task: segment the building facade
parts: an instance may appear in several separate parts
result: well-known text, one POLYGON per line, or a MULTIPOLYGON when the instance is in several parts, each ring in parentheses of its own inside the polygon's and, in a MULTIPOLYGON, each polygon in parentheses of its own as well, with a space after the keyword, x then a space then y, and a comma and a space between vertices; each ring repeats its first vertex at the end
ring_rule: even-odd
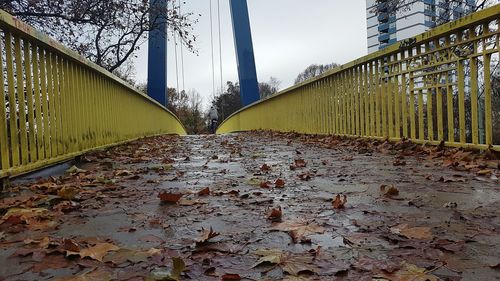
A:
POLYGON ((368 51, 370 53, 383 49, 399 41, 413 37, 443 23, 457 19, 475 10, 475 0, 418 0, 412 1, 403 8, 399 12, 395 12, 393 8, 386 4, 380 4, 379 10, 381 11, 378 15, 373 12, 376 4, 376 0, 366 0, 367 6, 366 12, 367 14, 367 29, 368 51))

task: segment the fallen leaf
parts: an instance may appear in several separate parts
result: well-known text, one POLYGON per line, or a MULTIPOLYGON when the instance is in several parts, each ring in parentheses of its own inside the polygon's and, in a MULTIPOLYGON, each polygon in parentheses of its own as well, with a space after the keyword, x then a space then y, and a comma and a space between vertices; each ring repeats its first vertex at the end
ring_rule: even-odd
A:
POLYGON ((267 189, 272 187, 272 185, 271 187, 272 183, 268 181, 264 181, 266 182, 261 182, 260 184, 260 188, 267 188, 267 189))
POLYGON ((222 281, 229 281, 233 280, 237 281, 242 279, 241 278, 240 275, 236 274, 226 274, 221 277, 222 281))
POLYGON ((209 187, 207 187, 198 192, 198 196, 206 196, 210 195, 210 191, 209 187))
POLYGON ((325 232, 325 228, 313 223, 310 224, 305 222, 299 221, 291 221, 287 222, 279 223, 273 226, 270 230, 288 232, 292 239, 294 243, 305 243, 310 242, 309 236, 313 234, 321 234, 325 232))
POLYGON ((281 207, 277 207, 279 208, 274 208, 270 211, 268 215, 268 219, 274 222, 281 222, 282 216, 282 211, 281 207))
POLYGON ((75 166, 73 166, 66 170, 66 173, 73 174, 75 174, 84 173, 88 171, 79 168, 74 165, 75 166))
POLYGON ((402 268, 392 273, 384 272, 386 271, 381 271, 374 276, 378 278, 384 278, 393 281, 437 281, 441 279, 427 272, 425 268, 420 268, 412 264, 405 263, 402 268))
POLYGON ((307 162, 303 159, 299 158, 300 159, 296 159, 294 162, 294 166, 298 168, 302 168, 307 166, 307 162))
POLYGON ((78 255, 82 258, 88 257, 95 260, 102 262, 103 261, 103 257, 107 255, 109 252, 121 250, 118 246, 110 243, 99 243, 94 246, 89 248, 83 249, 78 252, 75 252, 67 251, 67 256, 74 255, 78 255))
POLYGON ((393 166, 404 166, 406 165, 406 161, 404 161, 400 159, 395 159, 393 162, 393 166))
POLYGON ((263 172, 267 172, 271 170, 270 166, 266 165, 268 164, 263 164, 260 168, 261 171, 263 172))
POLYGON ((313 258, 309 255, 295 254, 284 252, 280 249, 272 249, 268 250, 259 250, 254 253, 261 257, 252 267, 252 269, 264 263, 276 264, 281 267, 283 271, 290 274, 294 276, 298 276, 302 272, 316 272, 317 270, 313 263, 313 258))
POLYGON ((80 245, 76 242, 70 239, 65 239, 64 238, 62 247, 65 251, 70 252, 80 252, 80 245))
POLYGON ((197 245, 200 245, 205 243, 209 241, 208 240, 217 236, 221 234, 220 233, 214 232, 211 226, 210 229, 206 229, 202 228, 202 233, 200 237, 200 238, 197 239, 197 245))
POLYGON ((275 182, 275 187, 278 188, 284 188, 285 185, 285 181, 282 179, 277 179, 275 182))
POLYGON ((299 174, 298 177, 300 180, 305 181, 309 181, 311 178, 311 176, 309 172, 307 172, 305 173, 299 174))
POLYGON ((400 225, 393 227, 390 229, 392 233, 407 237, 407 238, 411 239, 426 240, 432 240, 433 236, 430 228, 428 227, 410 227, 406 224, 400 224, 400 225))
POLYGON ((492 170, 486 169, 485 170, 481 170, 477 172, 477 175, 482 176, 488 176, 492 174, 493 173, 492 170))
POLYGON ((386 185, 382 185, 380 188, 381 192, 383 192, 385 196, 389 196, 387 197, 393 196, 397 196, 399 195, 399 191, 396 187, 392 185, 388 186, 386 185))
POLYGON ((78 188, 73 187, 69 187, 65 186, 60 189, 59 190, 57 193, 58 196, 65 200, 69 200, 69 201, 73 200, 80 191, 78 188))
POLYGON ((353 156, 347 156, 342 159, 345 161, 353 161, 354 157, 353 159, 353 156))
POLYGON ((180 200, 183 195, 184 194, 177 194, 165 192, 161 192, 158 196, 159 199, 160 197, 161 202, 170 203, 176 203, 180 200))
POLYGON ((342 209, 344 208, 346 203, 347 203, 347 196, 345 195, 344 194, 342 199, 340 194, 337 194, 335 198, 332 203, 334 209, 342 209))
POLYGON ((115 171, 115 176, 129 176, 134 174, 131 171, 127 170, 119 170, 115 171))

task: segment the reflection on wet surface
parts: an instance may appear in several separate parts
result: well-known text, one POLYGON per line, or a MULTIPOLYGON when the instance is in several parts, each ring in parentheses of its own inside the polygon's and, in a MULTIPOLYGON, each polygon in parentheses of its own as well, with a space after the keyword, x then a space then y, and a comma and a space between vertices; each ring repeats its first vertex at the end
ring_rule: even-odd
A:
POLYGON ((77 167, 87 171, 42 181, 35 185, 35 179, 19 181, 6 197, 28 196, 17 203, 0 201, 3 218, 0 230, 0 280, 49 280, 59 277, 84 276, 98 280, 155 280, 152 272, 174 270, 171 257, 181 257, 186 267, 179 280, 221 280, 225 274, 238 274, 242 280, 373 280, 479 280, 495 280, 499 278, 500 239, 498 214, 499 184, 494 178, 479 178, 473 173, 456 171, 420 157, 408 156, 404 158, 406 165, 394 165, 398 151, 361 153, 341 145, 328 149, 319 144, 281 137, 271 134, 246 133, 221 136, 159 137, 141 141, 102 152, 89 154, 77 167), (41 207, 51 213, 51 217, 37 217, 18 225, 4 216, 12 206, 24 209, 41 207), (80 253, 104 243, 109 243, 120 249, 106 251, 102 260, 80 253), (76 187, 79 191, 70 209, 60 197, 62 186, 76 187), (161 192, 184 194, 177 204, 163 204, 157 196, 161 192), (270 208, 282 208, 282 224, 267 219, 270 208), (346 195, 347 203, 343 209, 333 209, 332 200, 338 194, 346 195), (197 243, 205 230, 210 229, 220 234, 203 243, 197 243), (394 186, 398 191, 397 195, 387 197, 381 189, 381 185, 394 186), (305 159, 306 167, 290 167, 296 159, 305 159), (280 251, 274 256, 257 254, 263 250, 280 251), (285 188, 277 188, 274 183, 279 179, 285 180, 285 188), (211 195, 199 197, 198 192, 207 187, 211 195), (56 223, 50 227, 37 224, 48 219, 56 223), (68 250, 68 240, 76 243, 80 248, 68 250), (261 171, 265 163, 271 169, 261 171), (260 187, 269 180, 269 188, 260 187), (443 177, 456 180, 436 180, 443 177), (261 257, 268 262, 257 262, 261 257))

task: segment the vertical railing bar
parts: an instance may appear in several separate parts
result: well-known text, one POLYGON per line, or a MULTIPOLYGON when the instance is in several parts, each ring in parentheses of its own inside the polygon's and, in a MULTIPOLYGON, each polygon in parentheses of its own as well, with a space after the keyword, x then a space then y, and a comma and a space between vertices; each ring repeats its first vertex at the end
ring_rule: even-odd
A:
POLYGON ((28 133, 26 115, 26 97, 24 81, 23 66, 22 50, 21 43, 21 38, 15 34, 14 38, 16 73, 17 91, 18 104, 19 124, 19 128, 21 151, 21 163, 24 165, 29 163, 29 152, 28 133))
POLYGON ((17 103, 14 74, 13 50, 12 49, 12 36, 10 32, 6 30, 5 35, 6 61, 7 71, 7 78, 9 101, 9 119, 10 131, 11 145, 12 163, 11 167, 15 167, 21 164, 20 152, 19 135, 18 127, 17 108, 17 103))
MULTIPOLYGON (((0 156, 1 154, 0 163, 0 170, 8 170, 11 166, 10 161, 8 139, 8 133, 7 112, 5 103, 6 99, 5 91, 4 68, 3 55, 4 54, 0 53, 0 100, 2 101, 2 105, 0 107, 0 156)), ((0 37, 0 50, 3 50, 4 46, 0 37)), ((6 93, 9 95, 9 92, 6 93)))
POLYGON ((35 135, 35 126, 34 105, 33 100, 34 98, 32 81, 33 83, 31 67, 32 65, 30 51, 30 45, 28 40, 24 40, 24 64, 26 80, 26 91, 28 111, 28 128, 29 144, 29 148, 30 162, 37 162, 37 149, 35 135))
POLYGON ((32 43, 31 46, 33 71, 34 85, 35 110, 36 128, 37 157, 38 161, 45 158, 44 152, 43 131, 43 110, 41 100, 42 98, 40 82, 41 83, 40 75, 39 62, 39 51, 37 46, 32 43))
MULTIPOLYGON (((428 85, 426 84, 424 79, 424 86, 426 86, 426 95, 427 103, 426 101, 427 117, 427 139, 430 141, 434 141, 434 126, 433 121, 434 117, 433 104, 434 97, 433 88, 434 90, 433 85, 428 85)), ((430 47, 430 42, 426 42, 425 45, 425 54, 428 61, 430 61, 429 57, 432 56, 432 51, 430 47)), ((430 82, 434 84, 436 83, 432 82, 430 82)))

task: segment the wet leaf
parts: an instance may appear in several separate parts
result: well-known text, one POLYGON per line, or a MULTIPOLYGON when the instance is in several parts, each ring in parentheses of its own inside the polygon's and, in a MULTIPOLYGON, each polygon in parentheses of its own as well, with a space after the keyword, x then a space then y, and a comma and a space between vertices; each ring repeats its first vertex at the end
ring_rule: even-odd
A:
POLYGON ((261 171, 263 172, 267 172, 271 170, 270 166, 266 164, 263 164, 260 168, 261 171))
POLYGON ((274 222, 281 222, 282 216, 282 211, 281 207, 277 207, 279 208, 274 208, 270 211, 268 215, 268 219, 274 222))
POLYGON ((261 179, 257 178, 253 177, 255 178, 251 178, 247 180, 247 184, 255 186, 259 186, 262 182, 261 179))
POLYGON ((254 268, 265 263, 275 264, 281 267, 283 271, 297 277, 299 273, 304 272, 316 272, 317 268, 314 266, 312 257, 308 255, 302 255, 285 252, 280 249, 271 249, 269 250, 259 250, 255 252, 255 254, 262 257, 251 267, 254 268))
POLYGON ((74 255, 78 255, 82 258, 88 257, 95 260, 102 262, 104 257, 105 256, 110 252, 117 251, 121 249, 117 246, 110 243, 99 243, 95 245, 95 246, 83 249, 78 252, 75 252, 67 251, 67 256, 74 255))
POLYGON ((347 203, 347 196, 345 195, 343 195, 343 199, 340 194, 337 194, 335 198, 332 203, 334 209, 342 209, 344 208, 346 203, 347 203))
POLYGON ((73 174, 87 173, 86 172, 88 171, 79 168, 75 166, 73 166, 66 170, 66 173, 73 174))
POLYGON ((477 175, 482 176, 488 176, 492 175, 493 171, 492 173, 492 170, 486 169, 485 170, 481 170, 477 172, 477 175))
POLYGON ((166 192, 162 192, 158 195, 158 199, 159 197, 162 203, 163 202, 173 204, 177 203, 181 198, 184 195, 182 194, 177 194, 166 192))
POLYGON ((275 182, 275 187, 278 188, 284 188, 285 186, 285 181, 282 179, 277 179, 275 182))
POLYGON ((412 264, 405 263, 401 269, 396 271, 392 273, 381 271, 373 277, 385 278, 391 281, 437 281, 441 279, 429 273, 426 273, 427 271, 412 264))
POLYGON ((311 176, 309 172, 307 172, 305 173, 299 174, 298 177, 300 180, 305 181, 309 181, 311 178, 311 176))
POLYGON ((397 196, 399 195, 399 191, 396 187, 392 185, 388 186, 386 185, 382 185, 380 188, 381 192, 383 192, 385 196, 389 196, 387 197, 393 196, 397 196))
POLYGON ((290 221, 276 224, 269 230, 288 232, 295 244, 296 243, 301 243, 310 242, 309 236, 315 234, 321 234, 325 232, 325 228, 313 223, 310 224, 305 222, 299 221, 290 221))
POLYGON ((266 182, 261 182, 260 184, 260 188, 264 188, 268 189, 272 187, 272 183, 268 181, 264 181, 266 182))
POLYGON ((127 170, 119 170, 115 171, 115 176, 130 176, 134 174, 131 171, 127 170))
POLYGON ((352 155, 351 156, 347 156, 342 159, 345 161, 353 161, 354 159, 352 155))
POLYGON ((233 280, 237 281, 243 279, 239 276, 241 275, 235 274, 226 274, 221 277, 222 281, 229 281, 233 280))
POLYGON ((183 272, 186 271, 186 267, 185 263, 182 258, 176 257, 172 257, 172 265, 173 263, 172 276, 173 276, 175 280, 179 280, 180 277, 183 272))
POLYGON ((411 239, 426 240, 432 240, 433 236, 430 228, 428 227, 410 227, 406 224, 400 224, 400 225, 393 227, 390 229, 392 233, 407 237, 407 238, 411 239))
POLYGON ((70 252, 80 252, 81 249, 79 244, 73 240, 69 239, 65 239, 64 238, 62 247, 65 251, 70 252))
POLYGON ((79 193, 81 191, 77 188, 68 186, 64 186, 66 187, 62 187, 57 193, 58 196, 65 200, 69 200, 70 201, 74 199, 79 193))
POLYGON ((307 162, 303 159, 299 158, 300 159, 296 159, 294 162, 294 166, 297 168, 302 168, 307 166, 307 162))
POLYGON ((207 187, 198 192, 198 196, 206 196, 210 195, 210 191, 209 187, 207 187))
POLYGON ((202 233, 200 237, 200 238, 197 239, 197 244, 200 245, 205 243, 212 238, 213 238, 220 235, 220 233, 214 232, 211 226, 210 229, 206 229, 202 228, 202 233))

